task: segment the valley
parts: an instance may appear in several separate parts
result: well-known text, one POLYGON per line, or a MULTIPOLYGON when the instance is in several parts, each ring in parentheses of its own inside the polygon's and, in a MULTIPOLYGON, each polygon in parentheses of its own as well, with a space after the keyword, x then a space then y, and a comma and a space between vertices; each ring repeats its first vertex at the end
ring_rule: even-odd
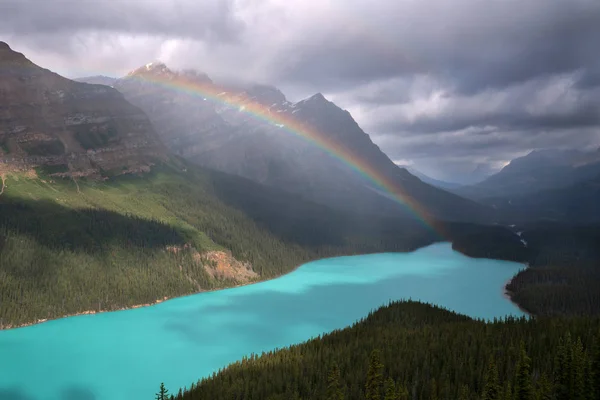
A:
MULTIPOLYGON (((328 57, 316 57, 316 70, 329 71, 329 79, 303 82, 300 88, 262 71, 287 91, 245 76, 223 77, 219 69, 205 73, 199 68, 210 64, 212 55, 188 68, 171 53, 173 42, 159 49, 170 65, 158 61, 142 64, 139 57, 123 57, 111 77, 84 70, 84 78, 68 79, 39 65, 0 40, 0 400, 159 400, 255 399, 266 400, 455 400, 599 400, 600 392, 600 152, 591 138, 571 148, 553 137, 558 149, 533 146, 537 136, 558 132, 546 126, 515 150, 499 138, 530 133, 507 129, 484 109, 473 125, 461 126, 469 108, 512 106, 506 118, 522 111, 542 119, 546 105, 513 106, 511 97, 477 99, 461 106, 462 97, 489 95, 495 86, 434 88, 447 78, 435 80, 421 70, 418 82, 392 90, 401 79, 380 77, 335 90, 345 68, 329 70, 328 57), (496 143, 505 155, 521 154, 510 161, 481 150, 496 143), (420 172, 419 164, 443 173, 438 180, 420 172), (494 167, 496 172, 477 184, 461 185, 452 182, 472 182, 494 167), (173 396, 155 393, 162 381, 173 396), (463 168, 472 177, 452 175, 463 168), (435 119, 451 115, 449 125, 435 119)), ((588 123, 594 123, 594 105, 583 95, 588 123)), ((387 52, 393 65, 419 64, 387 52)), ((30 56, 56 66, 43 50, 30 56)), ((468 70, 454 60, 450 69, 468 70)), ((117 40, 98 54, 123 44, 117 40)), ((595 136, 584 129, 578 138, 595 136)), ((571 80, 565 92, 578 87, 571 80)))
POLYGON ((0 360, 0 391, 12 388, 13 396, 56 399, 68 391, 88 392, 98 400, 113 399, 141 399, 152 397, 157 382, 164 381, 169 389, 186 386, 243 357, 298 343, 349 325, 391 300, 410 299, 445 305, 449 309, 477 318, 491 319, 509 314, 520 316, 520 311, 503 296, 502 285, 523 266, 517 263, 469 258, 451 250, 451 246, 443 242, 408 253, 389 253, 324 259, 306 264, 286 275, 272 280, 232 289, 199 294, 166 301, 154 306, 132 310, 62 319, 30 327, 0 332, 0 348, 4 356, 0 360), (39 372, 24 370, 30 365, 36 365, 39 372), (39 383, 35 388, 26 384, 33 380, 39 383), (52 354, 63 354, 58 360, 52 354), (9 369, 14 363, 20 366, 9 369), (95 377, 102 375, 100 382, 95 377))

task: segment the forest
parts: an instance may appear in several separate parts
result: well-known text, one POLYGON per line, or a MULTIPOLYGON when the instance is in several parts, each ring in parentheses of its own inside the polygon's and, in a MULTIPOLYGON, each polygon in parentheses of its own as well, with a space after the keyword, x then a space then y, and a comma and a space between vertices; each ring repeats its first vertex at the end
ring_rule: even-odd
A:
POLYGON ((454 249, 470 256, 503 259, 527 263, 532 266, 516 276, 508 287, 512 297, 521 307, 536 315, 600 314, 600 275, 598 265, 600 258, 600 226, 568 227, 547 223, 522 228, 527 247, 513 230, 504 227, 454 223, 438 223, 435 230, 419 221, 354 215, 336 211, 273 188, 260 185, 245 179, 185 164, 155 166, 148 174, 112 177, 103 181, 80 179, 76 182, 48 175, 48 170, 40 170, 35 178, 14 174, 6 175, 6 189, 0 197, 0 329, 83 312, 116 310, 192 293, 237 285, 278 276, 307 261, 332 256, 390 251, 409 251, 442 240, 452 240, 454 249), (249 264, 255 274, 253 279, 216 276, 205 268, 212 266, 201 256, 214 251, 226 252, 240 262, 249 264))
POLYGON ((435 306, 409 301, 390 303, 350 327, 330 333, 299 345, 245 358, 173 395, 176 400, 263 399, 267 400, 314 399, 402 400, 406 399, 447 400, 493 400, 532 400, 545 399, 568 400, 600 400, 600 319, 589 317, 570 317, 508 318, 486 322, 472 319, 435 306))
POLYGON ((47 175, 41 169, 35 179, 12 173, 6 177, 6 189, 0 197, 0 329, 82 312, 113 310, 155 302, 167 298, 266 279, 280 275, 307 261, 330 256, 385 251, 409 251, 438 240, 435 234, 415 221, 398 221, 355 218, 303 200, 295 196, 236 177, 190 166, 185 169, 172 165, 156 166, 149 174, 113 177, 104 181, 80 179, 76 182, 47 175), (211 252, 226 252, 239 262, 248 263, 255 274, 253 278, 210 274, 206 267, 215 267, 202 257, 211 252))

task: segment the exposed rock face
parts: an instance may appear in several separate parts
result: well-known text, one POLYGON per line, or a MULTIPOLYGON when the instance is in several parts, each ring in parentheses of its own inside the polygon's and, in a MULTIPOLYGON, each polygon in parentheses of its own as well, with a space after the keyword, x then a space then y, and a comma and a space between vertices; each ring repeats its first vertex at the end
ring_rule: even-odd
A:
POLYGON ((320 203, 357 212, 386 214, 413 213, 405 206, 401 206, 349 164, 358 160, 372 169, 379 178, 383 177, 414 203, 418 203, 433 216, 455 220, 480 220, 485 211, 476 204, 428 185, 393 163, 371 140, 361 129, 348 112, 339 108, 320 93, 293 105, 277 88, 265 85, 255 85, 248 87, 235 87, 215 84, 204 74, 172 71, 164 63, 156 62, 137 69, 113 84, 130 101, 148 114, 162 139, 174 152, 196 163, 284 189, 320 203), (344 154, 345 161, 330 155, 331 151, 286 129, 285 121, 300 125, 313 132, 344 154))
POLYGON ((127 102, 118 91, 106 86, 75 82, 35 65, 21 54, 13 51, 6 43, 0 42, 0 162, 14 167, 51 166, 51 170, 89 176, 103 174, 118 174, 143 170, 157 160, 165 158, 167 153, 144 112, 127 102))

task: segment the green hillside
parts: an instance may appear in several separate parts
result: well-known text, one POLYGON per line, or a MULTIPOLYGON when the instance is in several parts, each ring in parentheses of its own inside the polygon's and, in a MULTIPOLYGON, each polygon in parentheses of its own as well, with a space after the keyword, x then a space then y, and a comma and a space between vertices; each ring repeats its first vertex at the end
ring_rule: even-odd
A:
POLYGON ((435 235, 417 223, 352 218, 277 190, 265 187, 244 179, 190 166, 163 165, 146 174, 114 177, 103 181, 61 179, 47 175, 56 171, 39 170, 37 174, 4 173, 6 186, 0 198, 0 326, 5 327, 87 311, 110 310, 150 303, 170 297, 246 283, 278 276, 309 260, 327 256, 382 251, 408 251, 436 240, 435 235))
POLYGON ((308 399, 389 400, 426 399, 503 399, 518 400, 551 399, 566 400, 570 399, 593 400, 600 398, 600 318, 569 318, 510 319, 485 323, 435 307, 416 302, 397 302, 381 308, 353 326, 298 345, 242 360, 203 380, 175 398, 179 400, 261 399, 268 400, 308 399))

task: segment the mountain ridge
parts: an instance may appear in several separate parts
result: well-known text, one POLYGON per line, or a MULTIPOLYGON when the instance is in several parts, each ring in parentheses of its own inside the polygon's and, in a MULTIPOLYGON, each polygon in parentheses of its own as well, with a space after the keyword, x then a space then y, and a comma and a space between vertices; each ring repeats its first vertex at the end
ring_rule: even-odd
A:
POLYGON ((180 73, 161 64, 160 68, 139 67, 115 83, 115 87, 131 102, 144 110, 151 119, 167 146, 176 153, 198 164, 249 178, 258 182, 278 187, 320 203, 357 212, 385 214, 413 214, 412 210, 374 192, 372 179, 382 179, 393 184, 397 193, 408 199, 407 203, 418 203, 436 217, 454 220, 465 218, 469 220, 484 220, 485 207, 426 184, 392 162, 359 126, 349 113, 328 100, 320 93, 291 104, 278 89, 268 85, 232 89, 207 81, 197 82, 212 93, 218 93, 223 102, 204 101, 200 91, 195 95, 151 83, 157 80, 193 90, 194 86, 180 73), (310 140, 326 140, 325 148, 319 148, 300 138, 282 132, 286 121, 295 121, 294 125, 301 126, 319 137, 310 140), (359 161, 366 165, 378 176, 366 179, 357 175, 353 169, 359 161), (267 121, 262 121, 244 112, 246 106, 257 109, 267 121), (343 161, 330 156, 334 151, 343 161), (269 90, 252 90, 258 87, 269 90))
POLYGON ((564 150, 558 149, 539 149, 532 151, 525 156, 514 159, 500 171, 478 184, 466 186, 453 190, 457 194, 477 200, 496 197, 516 197, 533 194, 540 191, 565 188, 593 178, 600 173, 600 151, 584 151, 573 149, 564 150))

